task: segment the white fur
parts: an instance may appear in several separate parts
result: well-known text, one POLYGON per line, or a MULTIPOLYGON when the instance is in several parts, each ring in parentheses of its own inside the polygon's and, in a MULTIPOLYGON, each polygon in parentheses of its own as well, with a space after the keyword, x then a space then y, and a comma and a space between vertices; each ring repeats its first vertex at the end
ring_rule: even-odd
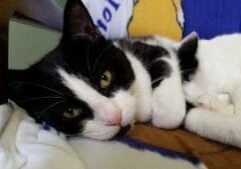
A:
POLYGON ((184 90, 187 100, 195 104, 199 108, 192 109, 188 114, 185 121, 186 128, 205 137, 236 146, 241 148, 241 71, 241 35, 239 34, 220 36, 210 40, 200 40, 198 50, 196 55, 199 61, 199 66, 197 72, 193 78, 193 80, 184 84, 184 90))
POLYGON ((163 80, 158 87, 153 90, 152 99, 152 124, 157 127, 161 128, 172 129, 178 127, 182 122, 185 116, 186 110, 186 106, 183 92, 182 87, 180 72, 175 52, 172 50, 178 45, 176 42, 157 36, 151 39, 144 42, 151 45, 161 46, 165 48, 169 52, 169 56, 160 58, 167 62, 171 68, 171 75, 163 80))
POLYGON ((120 106, 122 110, 122 126, 126 126, 127 125, 135 122, 136 103, 136 99, 131 93, 124 90, 118 90, 118 91, 114 93, 114 97, 110 99, 113 100, 119 108, 120 106))
POLYGON ((151 116, 152 89, 151 88, 151 81, 149 73, 148 73, 140 61, 138 60, 133 56, 130 53, 126 52, 126 54, 130 62, 134 72, 135 76, 135 80, 130 90, 135 96, 137 101, 136 104, 136 120, 139 121, 144 122, 150 120, 151 116))

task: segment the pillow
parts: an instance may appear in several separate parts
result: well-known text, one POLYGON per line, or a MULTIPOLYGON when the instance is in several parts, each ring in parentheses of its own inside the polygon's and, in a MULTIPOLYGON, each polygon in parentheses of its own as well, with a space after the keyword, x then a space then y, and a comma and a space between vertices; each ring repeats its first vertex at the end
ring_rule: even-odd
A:
POLYGON ((122 0, 90 0, 82 0, 85 5, 89 11, 92 18, 93 18, 94 22, 105 37, 110 39, 121 38, 128 36, 137 36, 160 35, 165 36, 176 40, 180 40, 182 36, 182 25, 184 21, 183 18, 183 14, 181 8, 181 0, 122 0))
MULTIPOLYGON (((111 0, 82 0, 89 12, 95 24, 106 38, 111 39, 121 38, 129 36, 136 36, 159 35, 165 36, 176 40, 180 40, 182 36, 183 15, 181 7, 181 0, 111 0)), ((62 17, 63 12, 59 5, 53 0, 40 0, 36 3, 30 0, 21 0, 21 7, 18 11, 29 17, 39 21, 52 28, 58 29, 62 29, 62 17), (54 15, 50 15, 51 12, 54 15), (36 10, 31 10, 34 8, 36 10)))
POLYGON ((183 15, 181 7, 181 0, 151 0, 153 1, 147 0, 138 0, 134 7, 133 15, 128 28, 129 35, 135 36, 150 35, 160 35, 168 37, 175 40, 180 40, 182 37, 182 26, 184 21, 183 19, 183 15))

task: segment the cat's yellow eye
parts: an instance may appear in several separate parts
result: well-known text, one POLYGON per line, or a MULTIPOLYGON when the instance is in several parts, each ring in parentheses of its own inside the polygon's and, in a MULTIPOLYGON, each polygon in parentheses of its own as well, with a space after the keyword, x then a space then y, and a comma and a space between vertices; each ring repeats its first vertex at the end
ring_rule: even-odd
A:
POLYGON ((99 83, 101 84, 99 84, 102 89, 107 89, 110 85, 112 81, 112 73, 108 70, 107 70, 103 72, 100 77, 100 82, 99 83))
POLYGON ((82 111, 82 109, 78 108, 70 108, 64 112, 63 115, 64 117, 70 119, 75 118, 81 115, 82 111))

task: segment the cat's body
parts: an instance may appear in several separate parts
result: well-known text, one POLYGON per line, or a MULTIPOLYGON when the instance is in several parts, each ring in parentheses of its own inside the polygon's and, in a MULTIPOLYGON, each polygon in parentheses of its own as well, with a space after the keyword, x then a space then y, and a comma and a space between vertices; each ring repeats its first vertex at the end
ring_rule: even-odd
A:
POLYGON ((175 53, 170 48, 165 49, 159 45, 162 42, 155 38, 130 39, 117 41, 106 40, 98 31, 92 21, 90 16, 80 0, 69 0, 67 3, 64 16, 64 26, 62 39, 57 47, 38 62, 26 70, 20 71, 10 71, 9 97, 20 106, 27 110, 27 112, 39 122, 44 122, 69 135, 82 135, 97 139, 108 139, 114 136, 122 129, 136 121, 144 122, 151 120, 155 126, 166 128, 174 128, 179 126, 183 121, 185 114, 185 102, 181 84, 181 77, 179 68, 175 53), (171 106, 174 104, 179 106, 171 106))
POLYGON ((234 34, 230 35, 223 35, 210 40, 198 40, 197 51, 192 56, 198 60, 198 66, 194 73, 191 75, 190 80, 183 83, 183 87, 186 99, 189 102, 196 106, 188 112, 185 121, 186 128, 205 137, 219 141, 236 146, 241 147, 241 34, 234 34))
POLYGON ((183 91, 185 96, 186 101, 192 105, 185 118, 184 124, 187 129, 205 137, 218 141, 239 147, 241 147, 241 69, 241 34, 222 35, 210 40, 199 40, 197 34, 193 33, 178 43, 168 41, 162 38, 162 42, 169 45, 169 49, 172 49, 177 52, 176 58, 179 62, 180 70, 181 70, 183 91))

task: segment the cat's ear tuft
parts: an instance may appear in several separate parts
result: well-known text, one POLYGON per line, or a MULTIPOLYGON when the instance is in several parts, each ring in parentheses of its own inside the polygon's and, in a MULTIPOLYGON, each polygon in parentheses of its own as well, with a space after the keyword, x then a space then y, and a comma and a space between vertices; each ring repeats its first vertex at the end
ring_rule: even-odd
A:
POLYGON ((65 7, 64 14, 64 18, 63 37, 64 39, 72 41, 73 40, 80 39, 92 41, 98 41, 98 40, 101 36, 100 32, 98 30, 94 24, 90 15, 88 11, 84 5, 81 0, 68 0, 65 7))
POLYGON ((186 59, 184 58, 189 59, 185 57, 195 57, 198 47, 198 43, 199 39, 198 34, 195 32, 193 32, 191 33, 182 40, 178 49, 178 56, 181 58, 186 59))

